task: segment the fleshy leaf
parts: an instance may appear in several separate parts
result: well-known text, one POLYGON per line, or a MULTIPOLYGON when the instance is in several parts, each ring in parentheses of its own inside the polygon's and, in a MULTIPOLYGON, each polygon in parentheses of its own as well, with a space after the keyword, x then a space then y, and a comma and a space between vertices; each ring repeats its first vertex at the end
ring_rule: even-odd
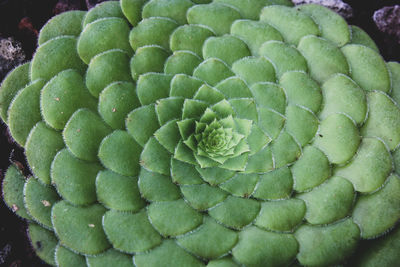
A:
POLYGON ((194 229, 201 224, 203 220, 203 216, 187 204, 183 199, 172 201, 168 201, 153 203, 148 206, 148 215, 152 225, 155 229, 165 237, 175 236, 185 234, 194 229))
POLYGON ((106 212, 103 218, 103 224, 104 230, 108 238, 113 245, 114 248, 129 253, 140 252, 148 250, 158 245, 162 242, 162 238, 152 226, 145 210, 139 212, 135 214, 129 213, 125 213, 112 210, 106 212))
POLYGON ((72 250, 85 254, 94 255, 102 252, 112 246, 107 239, 102 226, 102 217, 106 210, 102 205, 98 204, 76 207, 69 204, 65 201, 60 201, 53 206, 52 213, 52 220, 55 231, 61 243, 72 250))
POLYGON ((266 266, 273 266, 288 265, 295 257, 298 251, 298 244, 293 235, 287 234, 280 234, 262 230, 254 226, 251 226, 241 231, 239 235, 239 241, 232 252, 233 257, 239 262, 248 266, 253 266, 257 267, 266 266))
POLYGON ((210 259, 219 257, 227 253, 232 249, 237 242, 237 233, 218 224, 211 218, 207 217, 204 221, 204 224, 200 226, 197 230, 177 239, 178 244, 190 252, 191 252, 204 258, 210 259))

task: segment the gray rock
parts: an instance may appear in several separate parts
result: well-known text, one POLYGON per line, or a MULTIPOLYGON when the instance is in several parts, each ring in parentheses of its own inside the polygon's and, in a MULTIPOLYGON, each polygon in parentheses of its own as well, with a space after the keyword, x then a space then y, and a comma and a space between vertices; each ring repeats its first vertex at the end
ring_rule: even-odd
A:
POLYGON ((12 248, 10 244, 6 244, 4 248, 0 250, 0 264, 4 264, 6 262, 7 258, 11 251, 11 247, 12 248))
POLYGON ((110 1, 108 0, 86 0, 87 10, 88 8, 88 10, 92 8, 98 4, 105 1, 110 1))
POLYGON ((54 14, 59 14, 67 11, 74 10, 82 10, 83 8, 83 6, 80 0, 59 0, 55 6, 53 10, 54 14))
POLYGON ((336 12, 342 16, 347 19, 351 18, 353 15, 353 11, 350 5, 340 0, 292 0, 292 1, 295 5, 306 4, 311 4, 309 3, 321 5, 331 9, 332 10, 336 12))
POLYGON ((397 5, 393 6, 387 6, 380 9, 374 12, 373 19, 379 30, 387 34, 394 36, 397 40, 399 43, 400 41, 400 5, 397 5))
POLYGON ((7 38, 4 38, 0 37, 0 82, 10 70, 19 65, 24 61, 26 57, 21 44, 20 42, 15 40, 11 37, 7 38))

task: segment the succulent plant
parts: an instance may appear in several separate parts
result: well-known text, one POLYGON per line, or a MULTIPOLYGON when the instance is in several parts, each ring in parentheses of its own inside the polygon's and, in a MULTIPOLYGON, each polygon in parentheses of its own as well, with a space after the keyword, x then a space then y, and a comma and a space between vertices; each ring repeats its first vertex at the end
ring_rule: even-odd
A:
POLYGON ((29 234, 37 255, 52 266, 130 266, 147 267, 170 266, 326 266, 350 263, 354 266, 395 266, 400 260, 400 229, 395 227, 400 218, 400 108, 400 63, 383 61, 374 42, 361 28, 348 25, 342 17, 324 7, 310 4, 293 7, 288 0, 150 0, 122 0, 102 3, 88 12, 76 11, 66 12, 51 19, 40 32, 38 48, 32 60, 11 72, 2 84, 0 92, 0 114, 16 142, 24 148, 33 176, 26 180, 15 165, 8 169, 3 184, 4 201, 15 213, 29 221, 29 234))

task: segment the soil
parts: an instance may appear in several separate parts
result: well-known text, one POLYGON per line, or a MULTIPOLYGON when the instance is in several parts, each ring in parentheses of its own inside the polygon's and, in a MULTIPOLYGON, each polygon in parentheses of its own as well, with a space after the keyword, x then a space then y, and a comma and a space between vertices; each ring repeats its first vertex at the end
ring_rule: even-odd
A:
MULTIPOLYGON (((87 6, 92 6, 99 1, 91 0, 43 0, 39 1, 27 0, 0 0, 0 37, 4 38, 11 37, 20 42, 26 55, 26 60, 30 60, 37 44, 37 35, 40 29, 49 18, 63 11, 74 9, 78 9, 87 10, 87 6)), ((26 233, 26 223, 18 218, 6 207, 4 203, 0 199, 0 266, 27 267, 36 266, 34 267, 47 266, 34 253, 29 243, 26 233)), ((343 0, 353 8, 354 16, 348 20, 348 24, 353 24, 358 26, 365 30, 375 41, 380 49, 382 56, 388 61, 400 61, 400 44, 394 36, 390 36, 379 31, 372 18, 374 11, 386 6, 390 6, 398 4, 398 0, 388 0, 384 1, 378 0, 369 1, 343 0)), ((12 162, 16 161, 26 166, 25 157, 23 151, 11 138, 4 123, 0 122, 0 182, 2 179, 4 172, 12 162)), ((29 175, 28 168, 25 167, 26 174, 29 175)), ((0 76, 0 82, 4 77, 0 76)))

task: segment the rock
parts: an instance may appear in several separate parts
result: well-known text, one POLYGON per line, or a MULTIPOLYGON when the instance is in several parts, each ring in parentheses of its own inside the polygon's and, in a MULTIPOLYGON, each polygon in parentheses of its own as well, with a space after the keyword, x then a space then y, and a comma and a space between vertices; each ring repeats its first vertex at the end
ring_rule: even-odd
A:
POLYGON ((66 11, 73 10, 81 10, 85 7, 82 5, 80 0, 59 0, 55 6, 53 10, 54 14, 58 14, 62 13, 66 11))
POLYGON ((347 19, 353 17, 353 11, 350 5, 340 0, 292 0, 292 2, 296 5, 305 4, 309 4, 311 3, 321 5, 331 9, 332 10, 336 12, 342 16, 347 19))
POLYGON ((88 10, 92 8, 98 4, 105 1, 109 1, 107 0, 86 0, 87 10, 88 8, 88 10))
POLYGON ((395 36, 394 37, 398 40, 396 41, 400 42, 400 5, 396 5, 394 6, 387 6, 380 9, 374 12, 373 19, 379 30, 389 35, 395 36))
POLYGON ((0 36, 0 82, 10 70, 19 65, 24 61, 26 57, 24 51, 23 51, 21 43, 15 40, 11 37, 7 38, 1 38, 0 36))
POLYGON ((6 262, 7 258, 11 251, 11 246, 10 244, 6 244, 3 249, 0 250, 0 264, 4 264, 6 262))

